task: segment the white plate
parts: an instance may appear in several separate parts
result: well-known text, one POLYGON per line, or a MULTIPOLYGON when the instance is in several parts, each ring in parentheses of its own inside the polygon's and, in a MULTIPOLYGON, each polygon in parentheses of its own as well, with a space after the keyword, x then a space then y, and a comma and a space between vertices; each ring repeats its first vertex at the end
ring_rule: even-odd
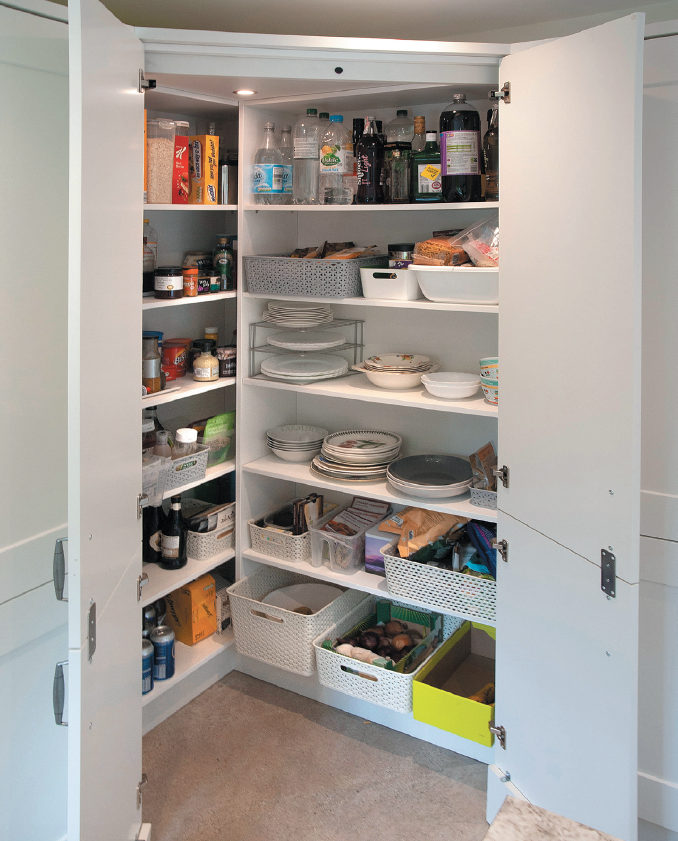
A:
POLYGON ((315 463, 311 463, 310 468, 310 472, 324 478, 329 478, 338 481, 346 481, 355 483, 360 482, 368 483, 378 481, 385 478, 386 474, 384 473, 375 476, 367 477, 358 477, 353 475, 341 476, 337 476, 324 472, 324 470, 316 467, 315 463))
POLYGON ((315 311, 317 310, 331 312, 331 306, 328 304, 323 304, 311 302, 294 301, 289 303, 281 301, 269 301, 267 306, 270 311, 315 311))
POLYGON ((402 445, 402 438, 397 434, 385 431, 360 429, 337 432, 326 437, 325 442, 327 448, 337 450, 341 453, 348 451, 353 452, 374 452, 388 450, 402 445))
POLYGON ((318 354, 310 354, 306 355, 287 355, 266 358, 261 364, 261 372, 293 377, 312 377, 332 374, 347 368, 347 362, 340 357, 318 354))
POLYGON ((273 591, 262 599, 261 603, 292 611, 301 606, 307 607, 316 613, 342 595, 342 590, 337 586, 318 583, 303 583, 284 587, 273 591))
POLYGON ((444 486, 436 488, 424 488, 421 486, 406 486, 396 481, 388 473, 386 476, 388 482, 399 492, 406 496, 410 496, 425 499, 444 499, 459 496, 467 492, 470 484, 454 489, 450 489, 444 486))
POLYGON ((299 333, 288 331, 283 331, 267 336, 267 343, 277 347, 299 351, 319 351, 345 344, 346 340, 342 334, 332 331, 310 331, 303 333, 299 333))

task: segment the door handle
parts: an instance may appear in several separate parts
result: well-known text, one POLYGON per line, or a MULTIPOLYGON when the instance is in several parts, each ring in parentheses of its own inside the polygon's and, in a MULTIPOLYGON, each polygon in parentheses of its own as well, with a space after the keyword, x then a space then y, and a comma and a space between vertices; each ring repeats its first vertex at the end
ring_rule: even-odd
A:
POLYGON ((56 664, 53 682, 53 707, 55 719, 55 723, 60 726, 68 726, 68 722, 63 720, 65 697, 65 685, 63 667, 68 664, 68 661, 61 661, 56 664))
POLYGON ((68 537, 64 537, 56 539, 53 559, 53 580, 56 598, 58 601, 67 602, 69 599, 63 596, 65 581, 65 559, 63 547, 63 543, 67 541, 68 537))

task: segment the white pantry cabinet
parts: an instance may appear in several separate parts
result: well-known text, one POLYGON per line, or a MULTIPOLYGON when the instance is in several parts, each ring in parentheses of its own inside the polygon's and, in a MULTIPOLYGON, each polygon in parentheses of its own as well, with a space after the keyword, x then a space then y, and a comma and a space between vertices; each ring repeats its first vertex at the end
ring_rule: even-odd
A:
MULTIPOLYGON (((639 442, 640 152, 643 17, 637 14, 580 34, 514 53, 507 45, 255 36, 126 28, 94 0, 71 3, 71 345, 69 506, 71 613, 69 839, 135 839, 142 824, 136 789, 141 773, 137 578, 140 573, 138 390, 141 182, 143 98, 136 92, 140 68, 166 95, 226 104, 245 82, 259 93, 240 109, 239 255, 282 252, 328 238, 378 244, 428 237, 433 230, 463 226, 487 213, 487 205, 422 207, 262 208, 250 204, 247 190, 258 134, 264 121, 291 123, 308 105, 344 114, 345 118, 371 113, 388 120, 397 106, 415 108, 432 124, 455 91, 465 90, 481 109, 488 91, 510 82, 512 102, 500 104, 502 257, 499 332, 497 310, 473 311, 442 305, 377 306, 358 299, 335 301, 336 315, 365 318, 366 352, 406 343, 411 351, 429 350, 449 368, 474 370, 478 357, 499 352, 502 358, 502 410, 471 410, 355 387, 349 380, 306 388, 262 382, 247 369, 247 326, 259 317, 267 296, 250 295, 239 272, 238 325, 237 571, 244 576, 268 560, 250 550, 246 521, 305 488, 319 487, 339 499, 359 489, 313 479, 305 465, 288 465, 267 455, 263 434, 269 426, 296 421, 318 422, 332 429, 387 427, 402 434, 409 452, 470 452, 492 439, 510 472, 510 486, 499 490, 499 513, 484 515, 463 499, 431 506, 497 520, 510 552, 498 575, 497 724, 505 728, 505 746, 488 749, 320 687, 315 677, 300 678, 224 650, 230 666, 492 764, 487 810, 491 816, 508 788, 534 802, 630 841, 636 835, 639 442), (117 357, 111 376, 97 378, 95 366, 103 337, 115 337, 117 357), (610 599, 601 590, 601 550, 616 557, 617 577, 610 599), (97 647, 89 659, 88 616, 93 602, 97 609, 97 647)), ((365 574, 345 579, 346 586, 384 593, 384 581, 365 574)), ((370 496, 398 500, 385 484, 359 488, 370 496)))

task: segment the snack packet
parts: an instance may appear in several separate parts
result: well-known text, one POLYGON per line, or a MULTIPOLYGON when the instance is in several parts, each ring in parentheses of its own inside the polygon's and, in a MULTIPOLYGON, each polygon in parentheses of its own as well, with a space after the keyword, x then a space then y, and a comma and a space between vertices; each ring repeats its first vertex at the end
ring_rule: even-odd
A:
POLYGON ((492 442, 489 442, 475 453, 470 456, 469 459, 473 473, 473 487, 476 488, 491 491, 496 491, 496 478, 493 472, 493 468, 497 467, 497 456, 492 442))

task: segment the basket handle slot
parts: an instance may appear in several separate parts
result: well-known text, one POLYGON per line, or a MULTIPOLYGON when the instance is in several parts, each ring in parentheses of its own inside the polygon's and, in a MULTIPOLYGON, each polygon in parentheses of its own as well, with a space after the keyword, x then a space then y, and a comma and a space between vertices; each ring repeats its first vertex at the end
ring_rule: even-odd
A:
POLYGON ((378 682, 379 678, 377 676, 365 673, 359 672, 345 665, 341 665, 341 670, 348 673, 361 678, 370 680, 374 682, 378 682))
POLYGON ((270 621, 280 623, 284 623, 284 619, 264 613, 264 612, 252 609, 250 612, 254 616, 270 621))
POLYGON ((376 271, 372 271, 372 277, 376 279, 397 279, 397 274, 390 272, 376 271))

